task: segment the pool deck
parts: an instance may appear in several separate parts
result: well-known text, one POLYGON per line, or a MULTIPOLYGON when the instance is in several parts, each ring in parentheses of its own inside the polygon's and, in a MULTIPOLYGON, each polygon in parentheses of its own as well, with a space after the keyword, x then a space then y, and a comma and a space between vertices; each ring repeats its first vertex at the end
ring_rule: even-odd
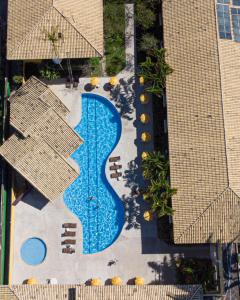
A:
MULTIPOLYGON (((32 191, 15 205, 14 236, 14 250, 12 260, 12 283, 19 284, 29 277, 36 277, 40 283, 46 283, 47 278, 57 278, 58 283, 84 283, 93 278, 99 278, 107 284, 112 276, 121 276, 124 284, 131 283, 134 276, 140 276, 144 278, 146 283, 175 283, 175 259, 179 256, 192 256, 194 247, 185 247, 171 246, 157 238, 157 230, 155 220, 149 223, 145 222, 142 216, 147 207, 142 198, 131 193, 135 187, 143 187, 145 183, 142 178, 140 165, 142 151, 151 151, 153 147, 152 141, 144 145, 140 140, 140 136, 143 131, 148 131, 152 134, 152 124, 142 125, 139 120, 139 115, 144 112, 149 114, 152 120, 151 100, 148 105, 141 105, 139 98, 142 88, 135 83, 134 70, 134 43, 133 20, 130 16, 126 32, 128 39, 128 45, 126 50, 127 58, 127 67, 118 76, 120 83, 118 87, 110 91, 106 88, 109 78, 101 78, 100 86, 91 92, 105 97, 115 105, 121 117, 122 125, 122 134, 118 144, 110 156, 120 156, 121 160, 123 176, 120 180, 111 179, 109 170, 110 164, 106 163, 106 175, 111 185, 125 204, 125 222, 122 232, 113 245, 100 253, 84 255, 82 253, 82 229, 80 221, 66 207, 61 196, 52 203, 47 202, 38 192, 32 191), (37 237, 43 239, 47 246, 47 255, 43 263, 37 266, 30 266, 25 264, 20 257, 20 249, 23 242, 30 237, 37 237), (75 254, 62 254, 61 242, 65 239, 60 236, 64 231, 61 225, 66 222, 77 222, 75 254)), ((78 90, 66 89, 64 83, 60 81, 56 84, 51 86, 52 90, 57 94, 71 111, 67 121, 74 128, 81 120, 81 93, 85 93, 89 85, 90 78, 81 78, 78 90)), ((205 246, 198 246, 198 251, 194 250, 194 255, 200 257, 209 257, 209 248, 205 246)), ((131 16, 132 6, 128 4, 127 8, 131 16)))

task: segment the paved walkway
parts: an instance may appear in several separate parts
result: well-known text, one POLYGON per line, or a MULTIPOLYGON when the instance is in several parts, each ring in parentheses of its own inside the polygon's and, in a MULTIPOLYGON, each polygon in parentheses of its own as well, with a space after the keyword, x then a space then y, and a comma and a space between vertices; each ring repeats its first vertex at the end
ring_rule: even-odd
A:
MULTIPOLYGON (((109 177, 109 163, 106 164, 106 174, 109 181, 124 203, 126 210, 124 227, 119 237, 112 246, 97 254, 82 255, 82 230, 80 221, 67 209, 63 202, 63 197, 59 197, 54 203, 48 203, 36 192, 29 193, 15 208, 15 242, 13 283, 22 283, 26 278, 36 277, 41 283, 45 283, 47 278, 57 278, 59 283, 83 283, 93 277, 98 277, 104 282, 108 283, 108 279, 114 276, 120 276, 125 284, 130 283, 135 276, 143 276, 146 283, 156 282, 161 283, 175 283, 174 259, 179 255, 192 255, 192 247, 180 247, 170 246, 157 239, 156 222, 145 223, 142 216, 146 206, 142 198, 138 197, 132 193, 133 188, 144 185, 141 173, 140 164, 140 157, 143 150, 153 150, 153 143, 143 145, 140 141, 141 131, 148 131, 152 133, 152 124, 142 125, 139 120, 139 115, 143 112, 149 113, 152 120, 151 103, 143 106, 138 100, 141 89, 135 81, 135 58, 133 6, 129 3, 126 7, 127 24, 126 31, 126 68, 118 76, 121 84, 112 91, 107 90, 108 77, 101 78, 100 88, 90 91, 105 97, 114 104, 121 116, 122 126, 122 132, 121 139, 111 155, 121 156, 121 163, 123 167, 123 178, 119 182, 109 177), (47 245, 47 255, 45 261, 37 267, 27 266, 20 258, 20 248, 24 240, 32 236, 36 236, 43 239, 47 245), (77 222, 77 238, 76 253, 71 255, 65 255, 61 253, 62 230, 61 225, 65 222, 77 222)), ((81 118, 81 99, 78 94, 85 92, 89 87, 90 78, 81 78, 78 90, 69 90, 64 87, 64 82, 51 86, 71 111, 68 121, 74 128, 81 118)), ((207 247, 199 247, 198 256, 204 256, 209 253, 207 247)))

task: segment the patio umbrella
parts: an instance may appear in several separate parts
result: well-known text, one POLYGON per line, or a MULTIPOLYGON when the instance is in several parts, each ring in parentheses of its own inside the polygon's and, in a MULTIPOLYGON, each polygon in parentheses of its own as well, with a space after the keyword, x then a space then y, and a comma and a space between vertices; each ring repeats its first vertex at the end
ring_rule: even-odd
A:
POLYGON ((145 221, 151 221, 153 219, 153 215, 151 211, 147 210, 149 211, 145 211, 143 215, 145 221))
POLYGON ((147 193, 143 193, 143 200, 146 201, 147 201, 148 197, 147 193))
POLYGON ((145 81, 143 76, 141 76, 140 75, 139 80, 140 85, 144 85, 145 81))
POLYGON ((90 81, 90 84, 95 87, 96 86, 98 85, 100 81, 98 77, 92 77, 90 81))
POLYGON ((141 136, 141 140, 144 142, 148 142, 151 141, 151 134, 148 132, 143 132, 141 136))
POLYGON ((149 101, 149 97, 145 94, 144 93, 140 95, 140 102, 143 104, 147 104, 149 101))
POLYGON ((121 285, 122 283, 122 279, 119 277, 113 277, 111 280, 112 285, 121 285))
POLYGON ((140 115, 140 120, 143 124, 147 124, 150 120, 150 116, 147 114, 144 113, 140 115))
POLYGON ((100 279, 96 278, 95 278, 91 280, 91 286, 98 286, 102 285, 102 283, 100 279))
POLYGON ((36 278, 29 278, 26 282, 26 284, 32 285, 37 284, 38 284, 38 282, 36 278))
POLYGON ((109 81, 109 84, 112 86, 116 86, 119 82, 118 78, 116 77, 111 77, 109 81))
POLYGON ((135 285, 144 285, 144 279, 141 277, 136 277, 135 280, 135 285))
POLYGON ((143 160, 147 159, 147 158, 149 155, 149 153, 145 151, 141 153, 143 154, 141 155, 142 159, 143 160))

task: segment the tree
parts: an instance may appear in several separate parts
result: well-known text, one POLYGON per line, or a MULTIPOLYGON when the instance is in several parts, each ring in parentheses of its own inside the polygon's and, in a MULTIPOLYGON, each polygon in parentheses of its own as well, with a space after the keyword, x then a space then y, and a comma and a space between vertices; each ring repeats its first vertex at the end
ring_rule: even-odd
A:
POLYGON ((144 52, 148 53, 154 49, 158 48, 159 44, 159 42, 157 38, 153 35, 149 33, 147 33, 143 35, 140 42, 140 50, 144 52))
POLYGON ((171 187, 168 180, 169 174, 169 162, 165 158, 160 152, 149 153, 149 156, 143 161, 142 165, 144 177, 150 181, 147 189, 144 194, 145 194, 145 200, 149 203, 151 208, 151 212, 156 214, 158 218, 160 218, 166 215, 172 215, 174 211, 171 206, 171 200, 172 196, 176 194, 177 190, 171 187))
POLYGON ((122 37, 125 31, 125 14, 124 5, 121 5, 121 3, 115 2, 107 2, 104 6, 104 31, 105 39, 106 39, 118 36, 122 37))
POLYGON ((162 154, 158 151, 159 152, 155 152, 149 153, 149 154, 147 158, 143 160, 142 165, 144 177, 149 180, 155 181, 162 178, 166 178, 168 176, 169 170, 169 163, 162 154))
POLYGON ((142 1, 137 1, 135 8, 136 12, 136 20, 137 26, 141 27, 145 31, 151 28, 154 24, 156 20, 156 15, 154 11, 150 8, 148 7, 147 3, 146 3, 142 1))
POLYGON ((177 190, 173 188, 172 189, 169 183, 168 183, 166 179, 161 179, 157 181, 151 181, 151 183, 148 188, 147 193, 152 212, 156 214, 158 218, 160 218, 166 215, 170 216, 173 215, 173 210, 171 206, 171 198, 176 194, 177 190))
POLYGON ((146 81, 148 86, 145 90, 158 96, 162 95, 166 86, 166 80, 167 76, 171 74, 173 70, 168 64, 165 59, 166 57, 166 51, 165 47, 160 49, 152 49, 146 59, 146 61, 141 63, 140 66, 140 70, 139 75, 144 77, 146 81))

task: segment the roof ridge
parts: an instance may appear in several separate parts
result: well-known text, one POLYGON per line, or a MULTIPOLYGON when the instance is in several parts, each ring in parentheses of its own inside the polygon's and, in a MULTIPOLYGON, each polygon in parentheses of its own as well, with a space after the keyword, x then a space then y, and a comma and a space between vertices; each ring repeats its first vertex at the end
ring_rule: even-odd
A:
POLYGON ((196 225, 196 224, 204 215, 216 202, 223 194, 229 190, 230 191, 233 193, 240 199, 240 197, 228 186, 215 198, 214 199, 204 210, 201 214, 199 214, 197 218, 183 231, 183 233, 173 240, 179 241, 178 240, 186 234, 190 229, 191 228, 196 225))
MULTIPOLYGON (((61 115, 59 115, 57 111, 52 107, 47 104, 49 107, 49 109, 40 117, 43 118, 49 113, 52 113, 57 115, 57 117, 61 119, 64 123, 65 124, 72 130, 73 134, 77 136, 81 141, 81 145, 83 142, 83 141, 80 136, 68 123, 61 115)), ((28 127, 28 128, 25 132, 26 137, 28 135, 29 135, 34 137, 33 132, 34 127, 36 127, 39 122, 40 118, 36 121, 36 122, 31 125, 33 126, 28 127)), ((46 140, 45 142, 48 144, 48 143, 46 140)), ((40 96, 39 98, 41 99, 40 96)), ((44 100, 43 102, 45 103, 44 100)))
MULTIPOLYGON (((18 49, 27 38, 30 34, 31 36, 32 31, 33 33, 36 27, 32 27, 32 30, 29 31, 24 37, 24 38, 19 41, 18 45, 16 45, 16 47, 13 47, 9 54, 11 54, 12 56, 13 52, 15 52, 17 47, 17 49, 18 49)), ((47 13, 53 8, 53 3, 52 6, 48 9, 46 11, 38 21, 36 24, 37 27, 38 25, 44 18, 47 13)))
POLYGON ((93 49, 102 57, 103 56, 96 48, 93 44, 93 43, 88 40, 73 24, 60 12, 58 8, 53 5, 53 8, 68 22, 76 31, 93 49))

